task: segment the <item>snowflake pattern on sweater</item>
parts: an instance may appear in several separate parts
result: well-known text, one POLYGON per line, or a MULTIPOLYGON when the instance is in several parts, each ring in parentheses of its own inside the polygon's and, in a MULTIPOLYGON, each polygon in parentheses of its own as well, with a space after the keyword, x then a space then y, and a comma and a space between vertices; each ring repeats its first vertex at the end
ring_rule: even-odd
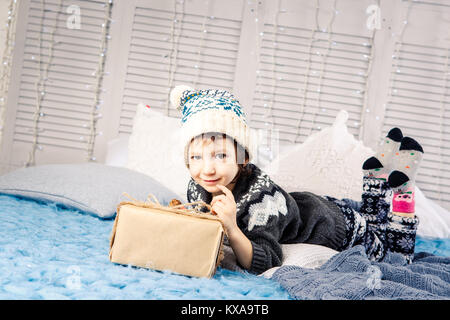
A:
POLYGON ((286 215, 287 213, 286 199, 284 197, 279 191, 275 191, 275 196, 265 195, 262 202, 254 204, 249 207, 249 213, 250 217, 249 219, 248 230, 252 230, 256 226, 262 226, 266 225, 269 218, 272 215, 278 216, 279 213, 286 215))

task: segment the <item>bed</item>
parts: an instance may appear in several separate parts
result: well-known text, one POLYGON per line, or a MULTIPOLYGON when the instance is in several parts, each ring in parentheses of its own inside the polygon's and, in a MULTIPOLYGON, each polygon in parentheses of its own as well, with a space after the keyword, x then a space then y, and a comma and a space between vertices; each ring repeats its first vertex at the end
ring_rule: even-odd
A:
POLYGON ((2 236, 0 248, 0 299, 159 299, 289 299, 287 292, 274 281, 261 277, 227 270, 220 268, 211 280, 204 278, 192 278, 175 274, 112 264, 108 258, 110 233, 112 228, 113 219, 101 219, 77 210, 64 208, 53 203, 44 203, 8 195, 0 195, 0 228, 2 236))
MULTIPOLYGON (((285 282, 294 271, 318 270, 328 262, 339 257, 330 249, 318 246, 284 245, 285 259, 281 268, 274 268, 261 275, 255 275, 221 265, 212 279, 188 277, 172 273, 112 264, 109 260, 109 242, 117 204, 124 200, 123 191, 140 200, 145 200, 150 192, 165 206, 173 197, 185 201, 183 196, 185 167, 171 166, 172 172, 178 179, 162 179, 165 169, 157 166, 162 161, 141 152, 148 149, 149 141, 141 136, 152 137, 158 132, 168 138, 158 148, 160 153, 170 154, 170 150, 163 150, 176 135, 171 136, 170 119, 161 119, 162 115, 138 114, 137 118, 144 116, 144 120, 135 118, 133 133, 127 140, 120 139, 110 145, 106 163, 54 164, 17 169, 0 177, 0 299, 165 299, 192 299, 283 300, 321 298, 313 295, 297 295, 285 282)), ((271 164, 284 161, 296 163, 291 157, 299 157, 299 153, 307 153, 311 162, 304 170, 313 170, 326 168, 317 159, 327 147, 336 158, 340 155, 331 149, 341 150, 346 155, 353 154, 352 162, 341 161, 342 166, 333 168, 349 173, 348 168, 360 168, 363 160, 370 152, 343 132, 342 117, 329 131, 324 130, 307 141, 299 148, 289 148, 289 153, 278 156, 271 164), (342 147, 342 142, 352 146, 353 153, 342 147), (336 147, 332 137, 339 137, 340 146, 336 147), (320 146, 315 153, 307 148, 320 146), (326 146, 319 144, 328 141, 326 146)), ((442 257, 450 257, 450 213, 427 199, 418 189, 417 212, 422 220, 416 241, 416 252, 425 252, 442 257)), ((315 185, 320 185, 325 192, 335 197, 344 196, 351 198, 361 189, 357 183, 351 183, 351 188, 337 189, 323 182, 303 179, 313 193, 315 185)), ((291 185, 275 172, 272 178, 290 192, 294 188, 305 188, 300 185, 291 185)), ((449 265, 441 262, 447 277, 450 276, 449 265)), ((329 177, 333 172, 321 170, 314 175, 316 180, 324 171, 329 177)), ((296 175, 304 172, 291 172, 291 178, 296 175)), ((450 299, 450 287, 447 294, 450 299)))
MULTIPOLYGON (((219 267, 213 279, 193 278, 175 274, 112 264, 108 259, 109 241, 113 220, 99 218, 82 211, 63 207, 54 203, 46 203, 9 195, 0 195, 0 231, 2 235, 0 250, 0 299, 163 299, 273 299, 282 300, 293 299, 285 288, 277 281, 263 277, 219 267)), ((419 237, 416 244, 416 251, 424 251, 443 256, 450 256, 450 239, 429 238, 419 237)))

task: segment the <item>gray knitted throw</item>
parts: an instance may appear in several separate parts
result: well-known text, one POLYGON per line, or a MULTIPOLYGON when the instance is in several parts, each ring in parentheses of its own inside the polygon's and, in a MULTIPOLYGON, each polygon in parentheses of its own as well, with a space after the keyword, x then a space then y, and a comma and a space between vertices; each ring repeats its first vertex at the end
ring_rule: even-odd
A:
POLYGON ((434 299, 450 299, 450 257, 441 257, 426 253, 416 253, 412 264, 407 264, 405 258, 400 254, 388 252, 382 262, 370 261, 367 257, 363 246, 359 245, 335 255, 318 269, 308 269, 295 266, 282 266, 273 274, 272 279, 277 281, 288 291, 292 298, 300 300, 335 299, 357 300, 376 299, 411 299, 415 300, 434 299))

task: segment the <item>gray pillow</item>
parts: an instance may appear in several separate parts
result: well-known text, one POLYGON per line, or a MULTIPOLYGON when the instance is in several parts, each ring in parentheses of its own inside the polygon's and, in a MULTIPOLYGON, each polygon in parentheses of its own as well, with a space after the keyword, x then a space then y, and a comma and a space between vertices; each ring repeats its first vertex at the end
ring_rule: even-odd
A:
POLYGON ((144 201, 151 192, 162 205, 167 205, 172 198, 177 198, 176 194, 168 189, 152 178, 140 173, 126 168, 110 166, 104 164, 90 163, 80 164, 61 164, 43 165, 18 169, 0 176, 0 194, 5 194, 23 197, 46 202, 55 202, 69 208, 73 208, 103 218, 110 218, 114 216, 118 205, 121 202, 129 199, 121 194, 125 192, 137 200, 144 201))

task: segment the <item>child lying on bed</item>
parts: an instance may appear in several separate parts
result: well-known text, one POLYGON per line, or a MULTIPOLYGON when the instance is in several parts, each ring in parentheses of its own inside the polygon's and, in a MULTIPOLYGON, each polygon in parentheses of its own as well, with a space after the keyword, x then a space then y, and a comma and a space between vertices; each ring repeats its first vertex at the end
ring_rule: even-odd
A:
POLYGON ((182 134, 185 162, 191 174, 187 192, 187 202, 203 201, 211 205, 212 209, 222 220, 227 233, 227 240, 233 251, 240 266, 252 273, 261 273, 282 263, 282 249, 280 244, 297 243, 319 244, 340 251, 356 245, 363 245, 369 258, 378 261, 382 260, 387 251, 400 252, 410 263, 414 254, 415 238, 418 221, 414 213, 414 193, 415 177, 423 155, 423 150, 419 143, 410 137, 403 137, 400 128, 393 128, 380 143, 376 155, 366 160, 363 165, 364 178, 361 202, 318 195, 308 192, 294 192, 288 193, 272 181, 267 175, 251 162, 250 137, 244 113, 239 103, 231 93, 223 90, 195 90, 185 86, 178 86, 171 93, 171 101, 182 113, 182 134), (392 200, 393 212, 389 212, 392 200))

